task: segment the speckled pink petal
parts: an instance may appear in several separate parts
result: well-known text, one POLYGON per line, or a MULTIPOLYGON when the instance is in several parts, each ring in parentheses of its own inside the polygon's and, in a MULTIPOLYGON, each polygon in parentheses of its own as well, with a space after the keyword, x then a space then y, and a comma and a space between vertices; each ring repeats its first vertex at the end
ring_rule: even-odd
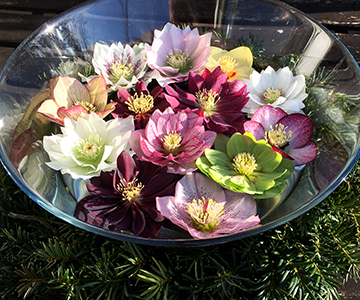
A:
POLYGON ((83 106, 81 105, 77 105, 67 109, 63 108, 65 107, 60 107, 57 112, 57 114, 61 120, 65 119, 65 117, 68 117, 74 120, 77 120, 79 117, 88 113, 87 109, 83 106))
POLYGON ((288 115, 287 114, 286 112, 279 108, 275 108, 272 106, 268 105, 264 105, 257 110, 252 117, 251 120, 259 123, 263 126, 265 131, 269 131, 271 125, 273 126, 282 118, 288 115))
POLYGON ((243 125, 245 133, 247 131, 253 134, 255 138, 257 141, 265 138, 265 131, 263 125, 258 122, 252 121, 248 121, 246 122, 243 125))
POLYGON ((285 126, 287 133, 290 129, 292 132, 288 148, 292 148, 295 149, 304 147, 308 143, 311 138, 313 130, 312 121, 308 116, 299 113, 295 113, 284 117, 278 121, 278 124, 281 124, 285 126))
POLYGON ((294 159, 293 161, 296 167, 307 163, 311 161, 316 158, 317 152, 317 146, 315 142, 311 141, 309 141, 304 147, 296 149, 287 148, 287 153, 294 159))

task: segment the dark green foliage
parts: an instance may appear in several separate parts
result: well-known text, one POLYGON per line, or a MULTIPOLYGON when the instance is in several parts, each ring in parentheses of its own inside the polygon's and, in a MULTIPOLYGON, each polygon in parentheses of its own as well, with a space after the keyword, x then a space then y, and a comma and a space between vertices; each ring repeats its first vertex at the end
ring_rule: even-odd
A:
POLYGON ((360 164, 353 171, 334 193, 316 207, 300 217, 282 226, 257 236, 218 246, 198 248, 160 248, 120 242, 91 234, 57 219, 38 206, 18 189, 2 168, 0 175, 0 299, 173 299, 298 299, 338 299, 337 289, 341 283, 342 278, 355 278, 359 275, 360 205, 360 164))

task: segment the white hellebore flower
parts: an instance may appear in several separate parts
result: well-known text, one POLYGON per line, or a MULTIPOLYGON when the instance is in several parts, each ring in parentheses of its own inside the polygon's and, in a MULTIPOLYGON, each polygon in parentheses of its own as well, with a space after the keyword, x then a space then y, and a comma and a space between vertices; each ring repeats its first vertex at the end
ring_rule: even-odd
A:
POLYGON ((298 113, 302 113, 301 109, 305 107, 303 101, 307 96, 305 89, 306 88, 304 75, 293 76, 292 71, 287 67, 282 68, 275 72, 275 70, 269 66, 259 74, 256 70, 250 75, 250 79, 244 79, 243 81, 247 86, 250 98, 248 102, 245 106, 242 111, 248 113, 249 115, 253 115, 257 109, 264 105, 270 105, 274 107, 282 109, 289 114, 297 112, 298 113))
POLYGON ((79 117, 77 121, 69 118, 64 118, 64 127, 61 127, 62 134, 48 136, 44 136, 43 143, 45 151, 48 153, 51 161, 46 163, 50 167, 58 171, 60 170, 62 174, 70 174, 75 179, 81 178, 88 179, 100 175, 100 171, 110 171, 116 169, 118 155, 124 150, 129 151, 128 141, 132 131, 134 130, 134 122, 132 116, 125 118, 117 118, 106 122, 94 113, 79 117))
POLYGON ((96 73, 105 77, 109 91, 115 91, 119 89, 129 89, 135 86, 136 82, 145 75, 147 68, 147 63, 145 53, 144 44, 135 45, 132 47, 128 45, 123 46, 121 42, 116 43, 118 44, 112 43, 109 47, 107 44, 97 43, 95 44, 92 62, 96 73))

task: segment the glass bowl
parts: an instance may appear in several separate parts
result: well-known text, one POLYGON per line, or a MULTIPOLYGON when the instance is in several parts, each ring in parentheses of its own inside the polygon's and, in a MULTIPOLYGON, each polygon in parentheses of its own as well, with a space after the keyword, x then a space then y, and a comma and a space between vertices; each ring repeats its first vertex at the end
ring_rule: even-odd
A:
MULTIPOLYGON (((359 157, 359 107, 360 79, 358 66, 349 52, 334 36, 318 23, 296 9, 277 1, 267 0, 196 1, 188 7, 180 0, 101 0, 87 3, 58 16, 38 29, 17 48, 1 72, 0 81, 0 113, 1 159, 4 166, 17 185, 38 204, 56 216, 76 226, 94 233, 125 241, 160 246, 200 246, 226 242, 254 235, 276 227, 306 212, 328 196, 350 172, 359 157), (66 72, 71 74, 71 62, 91 62, 91 49, 96 42, 110 43, 119 41, 124 44, 142 41, 151 43, 153 29, 161 29, 168 21, 178 24, 186 23, 193 27, 220 32, 226 36, 228 41, 245 40, 256 48, 260 42, 264 49, 259 57, 264 61, 296 57, 296 72, 314 80, 328 74, 332 80, 320 81, 312 87, 312 101, 306 109, 314 124, 314 137, 319 147, 316 159, 296 171, 288 183, 288 187, 281 197, 258 201, 258 210, 262 226, 237 233, 209 239, 194 239, 170 227, 161 229, 156 238, 142 238, 129 233, 115 233, 84 223, 73 216, 76 200, 69 192, 71 186, 66 187, 66 178, 47 168, 41 170, 41 181, 29 175, 25 176, 11 163, 9 158, 14 128, 21 118, 32 98, 45 89, 46 81, 61 64, 66 72), (344 101, 338 100, 345 96, 344 101)), ((30 157, 28 164, 36 164, 42 157, 30 157)), ((218 39, 213 41, 221 45, 218 39)))

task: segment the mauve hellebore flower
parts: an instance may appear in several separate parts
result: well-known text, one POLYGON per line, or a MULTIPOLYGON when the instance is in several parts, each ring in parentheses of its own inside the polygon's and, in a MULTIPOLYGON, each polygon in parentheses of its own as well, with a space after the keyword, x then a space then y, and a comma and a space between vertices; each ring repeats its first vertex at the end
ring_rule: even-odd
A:
POLYGON ((267 105, 261 107, 255 112, 250 121, 245 122, 244 126, 244 130, 252 133, 256 140, 264 139, 271 145, 274 150, 278 152, 284 157, 291 159, 295 166, 303 165, 313 160, 317 154, 317 146, 315 142, 310 140, 312 135, 313 128, 311 119, 309 117, 299 113, 289 114, 289 115, 281 109, 267 105))
POLYGON ((197 28, 191 30, 189 26, 182 30, 174 24, 167 23, 161 31, 157 30, 154 31, 154 39, 151 46, 145 43, 146 54, 149 67, 159 73, 159 77, 156 78, 160 85, 164 86, 166 84, 172 82, 180 82, 188 79, 189 71, 198 72, 202 71, 210 53, 210 43, 212 33, 206 33, 200 36, 197 28))
POLYGON ((250 121, 245 122, 244 126, 244 130, 252 133, 256 140, 265 139, 267 143, 271 145, 274 150, 278 152, 284 157, 291 159, 295 166, 299 166, 307 163, 311 161, 316 157, 317 151, 316 143, 310 140, 313 129, 311 120, 309 117, 302 114, 291 114, 289 115, 280 108, 275 108, 269 105, 265 105, 258 109, 252 117, 250 121))
POLYGON ((176 185, 175 196, 156 197, 157 208, 162 214, 166 218, 176 225, 186 230, 195 238, 207 238, 219 236, 225 234, 235 233, 250 227, 257 226, 261 220, 256 215, 257 212, 255 199, 247 194, 238 193, 227 190, 223 190, 217 183, 200 173, 187 173, 176 185))
POLYGON ((162 87, 158 86, 154 88, 149 92, 144 82, 140 81, 136 83, 135 92, 132 96, 127 90, 123 89, 118 90, 116 99, 117 105, 115 109, 112 114, 115 117, 121 117, 125 118, 130 115, 133 115, 134 117, 135 128, 140 129, 145 128, 149 118, 156 109, 161 109, 159 110, 164 111, 169 105, 165 98, 164 91, 162 87))
POLYGON ((152 164, 142 165, 136 156, 132 157, 124 151, 118 157, 116 170, 112 172, 105 172, 101 173, 100 177, 95 177, 91 179, 91 183, 86 184, 91 195, 86 197, 79 202, 74 215, 81 220, 90 224, 112 231, 119 232, 123 230, 128 230, 142 237, 151 237, 156 235, 160 228, 164 218, 156 208, 155 197, 173 195, 175 189, 176 175, 163 172, 163 170, 152 164))
POLYGON ((216 137, 216 133, 212 131, 206 131, 203 125, 202 111, 194 112, 188 109, 183 110, 176 113, 169 107, 163 112, 156 110, 150 118, 145 128, 134 131, 131 136, 129 142, 131 148, 138 155, 141 160, 150 162, 160 166, 166 166, 169 173, 184 173, 192 171, 196 169, 195 160, 202 155, 205 149, 211 147, 216 137))
POLYGON ((165 87, 167 93, 166 98, 173 109, 178 110, 186 108, 202 110, 204 113, 204 125, 208 128, 218 133, 227 133, 232 134, 236 132, 243 132, 243 125, 245 118, 241 111, 249 99, 245 84, 241 81, 237 80, 230 82, 227 81, 227 75, 222 73, 221 68, 217 67, 212 73, 207 68, 201 76, 194 73, 190 72, 189 76, 188 93, 176 86, 172 87, 168 86, 165 87))

